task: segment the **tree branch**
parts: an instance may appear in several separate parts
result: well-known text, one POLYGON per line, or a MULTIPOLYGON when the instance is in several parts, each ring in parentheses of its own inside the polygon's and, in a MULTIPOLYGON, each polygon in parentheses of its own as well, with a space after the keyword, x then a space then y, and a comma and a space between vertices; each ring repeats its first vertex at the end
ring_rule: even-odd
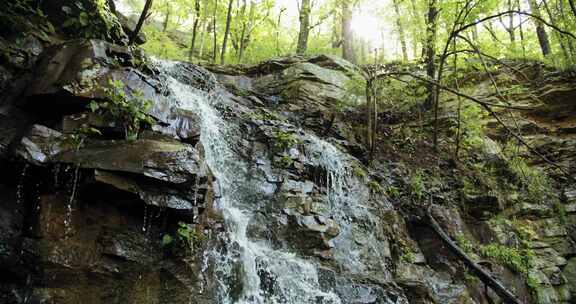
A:
POLYGON ((392 77, 396 75, 400 75, 409 76, 437 87, 438 88, 454 94, 461 97, 474 102, 478 104, 486 110, 490 115, 494 117, 501 126, 510 134, 515 138, 533 154, 537 156, 545 162, 556 168, 566 176, 569 180, 574 181, 575 179, 567 172, 565 168, 548 159, 548 158, 539 152, 529 144, 519 135, 509 128, 494 111, 491 107, 498 107, 519 110, 529 110, 529 109, 520 107, 500 105, 493 104, 482 101, 472 96, 467 95, 445 86, 433 80, 428 79, 424 77, 407 72, 389 72, 376 75, 375 78, 387 77, 392 77))
POLYGON ((495 279, 492 275, 483 269, 472 260, 466 254, 448 235, 442 228, 432 215, 429 207, 426 211, 426 221, 433 230, 453 254, 457 256, 468 268, 472 270, 481 281, 492 289, 505 303, 516 304, 522 304, 522 302, 500 282, 495 279))

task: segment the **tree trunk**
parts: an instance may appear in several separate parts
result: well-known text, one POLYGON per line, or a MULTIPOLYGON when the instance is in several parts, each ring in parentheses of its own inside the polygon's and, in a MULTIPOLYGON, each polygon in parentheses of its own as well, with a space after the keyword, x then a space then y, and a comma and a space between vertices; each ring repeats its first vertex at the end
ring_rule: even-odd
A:
POLYGON ((408 61, 408 57, 407 46, 405 38, 405 34, 401 19, 400 11, 398 3, 398 0, 393 0, 393 3, 396 16, 396 20, 401 46, 403 60, 404 62, 408 61))
MULTIPOLYGON (((420 35, 419 37, 418 32, 414 32, 413 35, 412 39, 413 47, 413 52, 414 58, 417 58, 422 54, 418 54, 420 48, 419 45, 421 42, 420 35)), ((421 25, 421 19, 418 13, 418 9, 416 4, 416 0, 411 0, 411 16, 416 24, 421 25)))
POLYGON ((351 27, 352 15, 352 11, 347 0, 343 0, 342 3, 342 44, 343 58, 355 64, 357 60, 354 49, 353 38, 354 40, 353 32, 351 27))
POLYGON ((213 55, 212 62, 216 64, 217 58, 217 32, 217 18, 218 4, 218 0, 215 0, 214 4, 213 19, 213 55))
MULTIPOLYGON (((429 79, 435 79, 436 73, 435 57, 436 55, 436 40, 437 24, 436 19, 438 12, 437 4, 437 0, 428 0, 428 9, 426 29, 426 72, 429 79)), ((434 105, 436 92, 435 88, 433 84, 428 84, 427 88, 428 94, 424 107, 427 109, 431 109, 434 105)))
MULTIPOLYGON (((537 19, 533 19, 536 27, 536 31, 540 46, 544 57, 547 57, 551 52, 549 39, 543 23, 537 19)), ((541 18, 541 13, 536 0, 528 0, 532 14, 537 17, 541 18)))
POLYGON ((143 25, 145 20, 148 16, 148 13, 152 5, 152 0, 146 0, 143 10, 140 16, 137 24, 135 28, 130 37, 128 45, 130 45, 134 44, 143 25))
POLYGON ((223 39, 222 50, 220 56, 220 63, 223 64, 225 63, 225 58, 227 45, 228 37, 230 32, 230 28, 232 13, 232 8, 234 0, 229 0, 229 2, 227 14, 225 31, 223 39))
POLYGON ((107 0, 107 3, 109 8, 112 13, 116 14, 117 12, 115 4, 116 3, 112 0, 107 0))
POLYGON ((279 56, 281 51, 280 50, 280 31, 281 21, 282 15, 286 9, 286 8, 282 7, 280 11, 278 17, 276 27, 276 55, 279 56))
POLYGON ((204 6, 204 10, 202 18, 202 21, 200 37, 200 43, 198 55, 199 58, 202 58, 204 53, 205 38, 205 34, 207 33, 210 26, 210 23, 208 19, 208 0, 204 0, 203 4, 204 6))
MULTIPOLYGON (((565 11, 565 6, 563 1, 558 1, 557 4, 557 8, 561 15, 564 22, 564 27, 566 27, 567 23, 569 23, 570 18, 567 15, 565 11)), ((569 38, 567 41, 568 46, 570 53, 572 59, 576 56, 576 51, 574 45, 573 40, 569 38)))
POLYGON ((239 64, 242 60, 251 38, 252 30, 253 32, 255 13, 256 5, 253 0, 250 2, 250 6, 248 14, 248 21, 243 24, 242 32, 241 34, 238 58, 239 64))
POLYGON ((195 17, 193 25, 192 39, 190 48, 189 53, 189 61, 193 61, 192 60, 194 53, 198 29, 199 21, 201 17, 201 13, 200 0, 195 0, 195 17))
POLYGON ((166 32, 168 28, 170 18, 171 10, 170 3, 168 0, 166 3, 166 9, 165 18, 163 24, 163 32, 166 32))
POLYGON ((483 269, 467 256, 465 252, 447 235, 435 219, 429 209, 426 212, 426 220, 433 230, 440 238, 450 251, 464 263, 483 283, 491 288, 505 303, 516 304, 522 304, 522 302, 500 282, 495 279, 492 275, 483 269))
MULTIPOLYGON (((559 43, 562 51, 566 60, 566 62, 570 62, 571 58, 570 53, 563 38, 559 33, 555 31, 554 35, 556 39, 559 43)), ((549 21, 552 26, 557 27, 557 23, 556 21, 555 14, 553 14, 546 0, 543 0, 542 3, 543 4, 548 16, 550 21, 549 21)))
MULTIPOLYGON (((511 44, 514 45, 515 43, 516 38, 515 37, 514 18, 514 14, 512 13, 510 13, 508 17, 509 17, 509 24, 507 29, 507 33, 508 32, 511 44)), ((513 10, 514 9, 513 5, 512 0, 508 0, 508 8, 509 10, 513 10)))
POLYGON ((568 0, 569 3, 571 8, 572 12, 576 18, 576 5, 574 1, 575 0, 568 0))
POLYGON ((311 12, 310 4, 310 0, 302 0, 301 9, 300 7, 299 14, 300 28, 298 37, 296 53, 302 55, 306 53, 307 49, 308 39, 310 28, 310 10, 311 12))
MULTIPOLYGON (((522 59, 526 59, 526 48, 524 32, 522 22, 519 22, 519 29, 520 39, 523 55, 522 59)), ((516 5, 518 10, 521 11, 521 4, 520 0, 516 0, 516 5)))

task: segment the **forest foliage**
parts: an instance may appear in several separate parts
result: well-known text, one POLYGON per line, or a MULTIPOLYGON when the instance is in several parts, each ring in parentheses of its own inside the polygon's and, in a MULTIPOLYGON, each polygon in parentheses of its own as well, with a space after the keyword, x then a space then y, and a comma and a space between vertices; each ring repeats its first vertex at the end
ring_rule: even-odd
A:
MULTIPOLYGON (((459 33, 462 37, 457 43, 459 49, 473 49, 472 42, 482 52, 496 58, 516 58, 545 60, 549 64, 565 67, 574 63, 575 50, 573 38, 556 30, 560 29, 570 33, 576 31, 576 12, 573 8, 571 0, 489 0, 475 1, 453 0, 397 0, 379 1, 357 0, 351 1, 335 0, 153 0, 151 13, 144 25, 148 40, 143 48, 159 57, 200 62, 212 62, 243 63, 254 63, 273 57, 297 53, 304 54, 340 54, 350 60, 359 63, 378 63, 394 61, 418 61, 426 57, 427 45, 432 42, 437 52, 441 51, 455 25, 476 24, 459 33), (458 15, 464 6, 472 8, 463 15, 458 15), (433 37, 428 37, 431 26, 435 28, 433 37), (429 15, 431 8, 435 8, 433 16, 429 15), (497 15, 497 17, 481 21, 485 18, 497 15), (223 53, 224 40, 227 44, 223 53)), ((145 0, 123 0, 124 12, 135 20, 143 7, 145 0)), ((465 60, 468 56, 464 53, 460 60, 465 60)))

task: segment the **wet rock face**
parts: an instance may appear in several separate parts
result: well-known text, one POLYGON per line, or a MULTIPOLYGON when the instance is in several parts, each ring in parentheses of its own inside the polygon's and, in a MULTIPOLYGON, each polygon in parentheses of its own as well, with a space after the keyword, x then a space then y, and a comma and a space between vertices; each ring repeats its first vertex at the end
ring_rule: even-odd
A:
MULTIPOLYGON (((9 96, 19 106, 0 107, 0 262, 0 272, 9 276, 0 280, 0 303, 93 303, 222 303, 229 299, 266 303, 272 298, 289 303, 489 303, 483 285, 466 277, 466 271, 429 228, 409 221, 377 187, 393 169, 386 163, 377 163, 369 173, 362 163, 367 152, 354 136, 353 128, 335 110, 344 99, 358 100, 347 88, 360 72, 354 65, 332 56, 278 58, 252 67, 199 67, 188 63, 154 62, 136 50, 113 44, 123 40, 120 36, 107 39, 72 40, 45 48, 31 39, 27 46, 40 61, 15 61, 0 67, 0 92, 18 92, 9 96), (92 100, 104 103, 109 80, 120 80, 129 99, 138 91, 153 104, 146 112, 155 122, 143 128, 136 139, 125 139, 118 122, 88 111, 86 105, 92 100), (15 75, 13 65, 33 66, 33 73, 15 75), (100 130, 101 135, 78 132, 84 125, 100 130), (27 91, 12 85, 22 79, 27 91)), ((545 303, 569 303, 574 299, 576 191, 568 186, 561 196, 567 217, 561 223, 550 206, 537 202, 522 202, 510 208, 498 196, 480 192, 464 193, 460 206, 445 204, 434 210, 434 215, 449 234, 471 236, 481 242, 516 246, 528 236, 537 260, 530 274, 539 288, 530 293, 518 273, 474 255, 477 262, 482 263, 526 302, 545 303), (516 218, 515 222, 493 220, 501 214, 516 218)), ((548 92, 548 101, 570 93, 563 89, 548 92)))

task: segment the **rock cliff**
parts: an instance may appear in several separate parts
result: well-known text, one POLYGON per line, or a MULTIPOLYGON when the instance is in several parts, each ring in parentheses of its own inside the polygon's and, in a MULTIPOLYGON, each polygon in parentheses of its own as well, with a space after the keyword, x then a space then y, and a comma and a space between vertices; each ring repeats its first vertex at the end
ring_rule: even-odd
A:
MULTIPOLYGON (((360 68, 333 56, 277 58, 254 66, 204 66, 151 59, 136 48, 126 47, 123 28, 108 7, 97 8, 82 36, 68 27, 54 28, 50 22, 72 12, 65 1, 51 1, 44 15, 9 5, 12 18, 0 38, 0 92, 0 271, 0 303, 480 303, 498 302, 498 297, 475 278, 420 217, 418 210, 433 200, 432 213, 446 232, 477 262, 526 303, 572 303, 576 297, 576 250, 573 239, 576 220, 576 188, 571 181, 555 175, 553 193, 537 197, 507 166, 501 148, 470 153, 477 171, 434 155, 430 146, 417 140, 412 142, 394 130, 407 121, 383 119, 379 149, 369 164, 370 154, 362 143, 361 106, 348 107, 350 101, 360 106, 363 100, 348 88, 361 74, 360 68), (137 100, 147 104, 135 109, 126 105, 137 100), (136 123, 126 124, 126 116, 136 123)), ((531 80, 524 85, 541 93, 537 100, 520 92, 516 99, 533 109, 519 112, 522 129, 536 148, 574 172, 574 76, 528 64, 517 68, 531 80)), ((497 124, 488 121, 487 146, 501 147, 506 140, 497 124)), ((482 96, 487 79, 481 75, 470 80, 482 96)), ((515 72, 501 68, 502 83, 515 72)), ((532 166, 552 169, 536 161, 532 166)))

